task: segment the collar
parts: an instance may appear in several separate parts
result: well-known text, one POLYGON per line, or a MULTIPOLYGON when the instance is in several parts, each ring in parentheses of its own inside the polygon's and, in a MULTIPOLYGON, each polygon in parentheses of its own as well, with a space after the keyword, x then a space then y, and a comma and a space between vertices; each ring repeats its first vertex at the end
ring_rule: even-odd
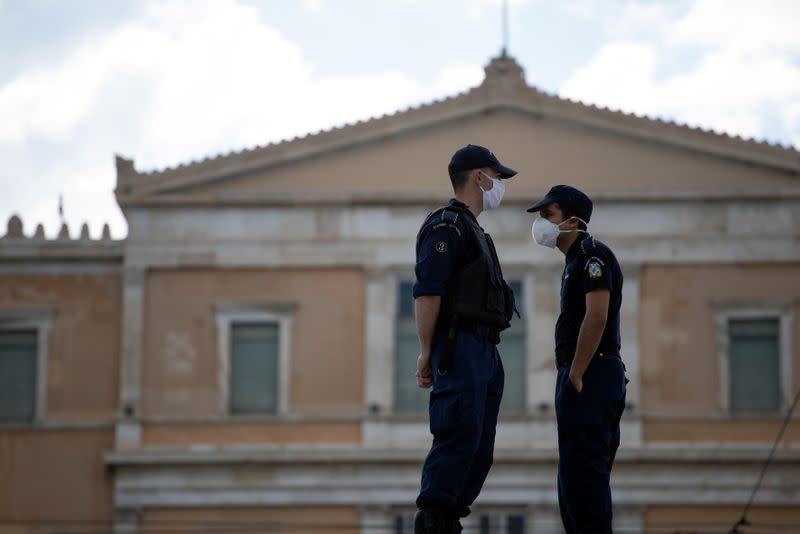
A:
POLYGON ((452 197, 448 202, 448 206, 456 207, 463 210, 472 219, 477 222, 477 219, 469 208, 466 204, 452 197))
POLYGON ((570 261, 580 254, 583 250, 581 245, 584 240, 589 237, 589 233, 580 232, 577 238, 570 247, 566 255, 566 261, 569 262, 570 261))

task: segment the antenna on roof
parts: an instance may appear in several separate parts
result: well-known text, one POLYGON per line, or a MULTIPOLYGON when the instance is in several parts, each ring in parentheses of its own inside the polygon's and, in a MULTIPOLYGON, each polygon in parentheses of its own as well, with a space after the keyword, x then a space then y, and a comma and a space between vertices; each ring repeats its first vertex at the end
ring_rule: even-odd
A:
POLYGON ((59 212, 60 221, 63 225, 64 221, 63 204, 63 194, 60 193, 59 195, 58 214, 59 212))
POLYGON ((501 56, 505 57, 507 55, 508 43, 508 0, 503 0, 502 7, 502 43, 501 56))

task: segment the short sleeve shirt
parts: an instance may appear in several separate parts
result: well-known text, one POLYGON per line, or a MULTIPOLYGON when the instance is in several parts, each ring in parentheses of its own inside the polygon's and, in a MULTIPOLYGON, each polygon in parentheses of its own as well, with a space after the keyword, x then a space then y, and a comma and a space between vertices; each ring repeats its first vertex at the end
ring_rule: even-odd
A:
MULTIPOLYGON (((446 294, 447 283, 453 273, 462 265, 468 252, 465 238, 467 230, 466 225, 461 219, 473 215, 467 210, 458 212, 449 209, 447 214, 435 213, 427 218, 417 235, 415 272, 416 280, 412 290, 414 298, 421 296, 442 296, 446 294)), ((447 205, 466 208, 464 204, 452 198, 447 205)))
POLYGON ((589 234, 582 234, 567 251, 565 267, 562 276, 560 313, 556 326, 555 341, 557 354, 571 352, 570 359, 574 356, 578 336, 586 311, 586 294, 599 289, 608 289, 610 293, 608 316, 605 329, 601 338, 600 347, 616 346, 617 352, 621 347, 620 332, 620 314, 623 278, 620 266, 612 251, 604 244, 589 234))

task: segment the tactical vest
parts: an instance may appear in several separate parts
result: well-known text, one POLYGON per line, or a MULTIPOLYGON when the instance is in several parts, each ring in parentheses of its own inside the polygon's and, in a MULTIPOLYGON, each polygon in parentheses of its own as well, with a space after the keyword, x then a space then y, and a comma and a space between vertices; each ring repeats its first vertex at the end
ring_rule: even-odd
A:
POLYGON ((455 221, 460 217, 465 224, 467 232, 461 239, 470 241, 478 255, 466 258, 466 263, 454 272, 447 283, 439 318, 439 325, 448 326, 456 322, 463 324, 470 322, 486 324, 500 331, 508 328, 515 308, 513 292, 504 280, 493 242, 489 234, 485 233, 471 213, 467 214, 468 209, 460 206, 447 206, 432 213, 430 217, 440 216, 442 223, 454 227, 460 233, 455 221))

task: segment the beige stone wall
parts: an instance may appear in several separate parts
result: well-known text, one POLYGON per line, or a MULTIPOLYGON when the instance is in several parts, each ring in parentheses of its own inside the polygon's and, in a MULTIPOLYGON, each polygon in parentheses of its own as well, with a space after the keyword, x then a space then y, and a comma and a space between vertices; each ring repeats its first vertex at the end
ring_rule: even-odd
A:
MULTIPOLYGON (((743 506, 649 506, 645 513, 645 533, 673 532, 728 532, 740 518, 743 510, 743 506)), ((766 533, 778 532, 795 533, 800 526, 800 509, 791 507, 777 507, 755 506, 748 512, 747 519, 754 525, 750 527, 742 527, 741 532, 762 532, 766 533)))
POLYGON ((333 268, 327 269, 225 270, 190 269, 182 270, 153 270, 148 272, 146 283, 142 373, 142 413, 144 417, 213 417, 221 415, 218 380, 219 364, 215 305, 245 304, 293 306, 290 363, 288 410, 290 415, 327 417, 360 416, 364 408, 364 332, 365 278, 360 269, 333 268))
MULTIPOLYGON (((647 417, 644 431, 645 439, 759 441, 774 438, 778 426, 775 420, 743 417, 733 420, 723 416, 720 406, 720 367, 714 302, 755 301, 762 299, 794 299, 793 349, 792 360, 792 391, 796 391, 800 380, 800 287, 797 283, 800 265, 719 265, 645 266, 641 272, 640 339, 641 412, 647 417)), ((800 437, 799 432, 790 432, 788 436, 800 437)))
POLYGON ((141 532, 168 531, 176 534, 195 532, 223 533, 228 532, 268 532, 272 534, 317 533, 334 532, 344 534, 359 534, 361 530, 361 513, 354 507, 344 506, 340 507, 298 506, 293 507, 226 508, 204 509, 146 509, 142 511, 140 526, 141 532))
POLYGON ((109 421, 113 419, 118 401, 121 302, 121 278, 114 274, 72 274, 44 275, 0 275, 0 310, 14 312, 29 310, 46 310, 54 313, 54 317, 48 346, 46 387, 47 391, 46 422, 84 421, 109 421))
MULTIPOLYGON (((0 431, 0 522, 33 520, 40 521, 110 520, 112 507, 112 478, 103 461, 103 452, 113 448, 113 429, 109 427, 100 429, 37 430, 23 429, 0 431)), ((36 530, 36 532, 51 532, 51 530, 36 530)))
POLYGON ((697 191, 744 187, 796 187, 797 179, 788 174, 675 148, 662 144, 539 120, 517 112, 493 112, 436 127, 431 127, 408 134, 389 138, 286 165, 279 166, 206 186, 193 187, 187 194, 229 194, 258 192, 281 193, 343 193, 429 192, 434 200, 452 193, 446 169, 453 151, 468 143, 482 144, 492 149, 503 163, 519 171, 519 175, 508 183, 506 198, 532 200, 553 184, 569 183, 589 191, 693 189, 697 191))
MULTIPOLYGON (((102 453, 113 448, 113 419, 116 411, 118 394, 118 357, 120 346, 120 315, 121 289, 119 276, 112 274, 9 275, 0 275, 0 307, 4 312, 49 311, 53 318, 48 344, 46 385, 47 397, 43 428, 14 425, 0 429, 0 521, 24 520, 110 520, 112 499, 111 477, 103 462, 102 453), (88 428, 75 427, 75 423, 88 423, 88 428)), ((29 532, 32 526, 5 524, 6 531, 29 532)))

